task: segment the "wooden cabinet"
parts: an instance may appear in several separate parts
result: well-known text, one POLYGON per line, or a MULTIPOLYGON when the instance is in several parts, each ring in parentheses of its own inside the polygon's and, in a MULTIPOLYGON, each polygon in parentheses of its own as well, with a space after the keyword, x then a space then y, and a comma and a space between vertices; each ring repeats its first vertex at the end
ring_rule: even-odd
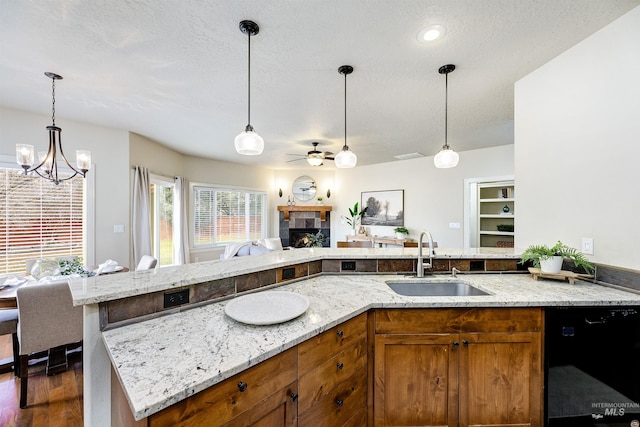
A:
POLYGON ((352 319, 300 344, 298 348, 298 423, 300 427, 366 425, 367 379, 367 314, 364 313, 352 319))
POLYGON ((297 348, 292 348, 189 398, 175 404, 149 417, 148 426, 201 426, 205 425, 232 426, 291 427, 296 425, 297 410, 296 406, 297 390, 296 373, 297 359, 297 348))
POLYGON ((375 315, 374 410, 374 426, 542 426, 542 354, 541 345, 542 309, 531 308, 505 309, 408 309, 376 310, 375 315))

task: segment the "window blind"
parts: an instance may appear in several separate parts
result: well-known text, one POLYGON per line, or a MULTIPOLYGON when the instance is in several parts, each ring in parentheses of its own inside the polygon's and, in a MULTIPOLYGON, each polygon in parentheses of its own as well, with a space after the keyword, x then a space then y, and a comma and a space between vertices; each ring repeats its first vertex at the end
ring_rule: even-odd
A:
POLYGON ((194 187, 194 247, 241 241, 256 240, 264 237, 266 228, 266 193, 239 190, 219 189, 204 187, 194 187))
POLYGON ((0 167, 0 273, 25 273, 26 260, 41 258, 55 258, 65 256, 76 256, 82 258, 84 251, 83 229, 84 225, 84 178, 77 177, 56 185, 52 182, 33 176, 25 176, 22 170, 0 167))

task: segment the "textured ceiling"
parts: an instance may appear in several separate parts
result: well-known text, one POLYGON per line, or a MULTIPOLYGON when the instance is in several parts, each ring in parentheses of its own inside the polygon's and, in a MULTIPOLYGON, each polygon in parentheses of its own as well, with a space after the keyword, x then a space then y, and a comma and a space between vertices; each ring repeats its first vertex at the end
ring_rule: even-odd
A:
POLYGON ((358 156, 358 166, 393 161, 393 156, 410 153, 435 154, 444 142, 445 79, 436 70, 448 62, 458 67, 449 76, 449 144, 458 151, 513 143, 513 86, 516 81, 640 4, 640 0, 231 0, 19 0, 0 0, 0 106, 47 114, 51 111, 51 81, 42 74, 48 70, 62 75, 65 79, 57 83, 56 108, 57 124, 63 128, 65 118, 133 131, 185 154, 247 164, 261 164, 276 168, 305 167, 306 161, 286 162, 296 158, 287 153, 303 154, 312 149, 311 141, 320 141, 319 149, 337 152, 344 142, 344 77, 337 72, 339 65, 350 64, 356 70, 347 78, 348 144, 358 156), (260 25, 260 33, 251 39, 251 123, 265 141, 265 151, 260 157, 235 154, 233 139, 247 124, 247 37, 238 30, 239 21, 250 18, 260 25), (427 24, 442 24, 448 29, 445 37, 429 45, 417 42, 417 33, 427 24))

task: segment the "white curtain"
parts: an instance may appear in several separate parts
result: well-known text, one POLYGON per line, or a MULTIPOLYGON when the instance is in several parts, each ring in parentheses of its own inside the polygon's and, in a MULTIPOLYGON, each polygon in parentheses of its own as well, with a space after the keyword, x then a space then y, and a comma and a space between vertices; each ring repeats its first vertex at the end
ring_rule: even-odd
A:
POLYGON ((175 264, 179 265, 184 264, 188 264, 190 260, 189 247, 189 236, 187 216, 188 208, 188 197, 189 187, 187 179, 183 177, 175 177, 174 220, 174 248, 175 264))
POLYGON ((150 186, 149 173, 147 168, 136 166, 134 170, 134 178, 132 220, 132 232, 134 267, 138 264, 143 255, 153 255, 151 243, 152 242, 150 212, 150 186))

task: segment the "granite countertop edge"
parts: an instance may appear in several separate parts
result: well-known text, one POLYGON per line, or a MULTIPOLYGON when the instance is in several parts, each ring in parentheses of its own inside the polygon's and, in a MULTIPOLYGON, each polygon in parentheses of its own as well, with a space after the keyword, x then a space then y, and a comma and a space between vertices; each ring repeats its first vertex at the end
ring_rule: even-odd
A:
MULTIPOLYGON (((327 259, 396 259, 417 258, 419 248, 301 248, 297 249, 270 252, 265 254, 210 261, 174 266, 170 266, 144 271, 136 271, 69 280, 74 305, 87 305, 197 284, 301 263, 327 259)), ((510 248, 436 248, 436 259, 520 259, 521 250, 510 248)))

